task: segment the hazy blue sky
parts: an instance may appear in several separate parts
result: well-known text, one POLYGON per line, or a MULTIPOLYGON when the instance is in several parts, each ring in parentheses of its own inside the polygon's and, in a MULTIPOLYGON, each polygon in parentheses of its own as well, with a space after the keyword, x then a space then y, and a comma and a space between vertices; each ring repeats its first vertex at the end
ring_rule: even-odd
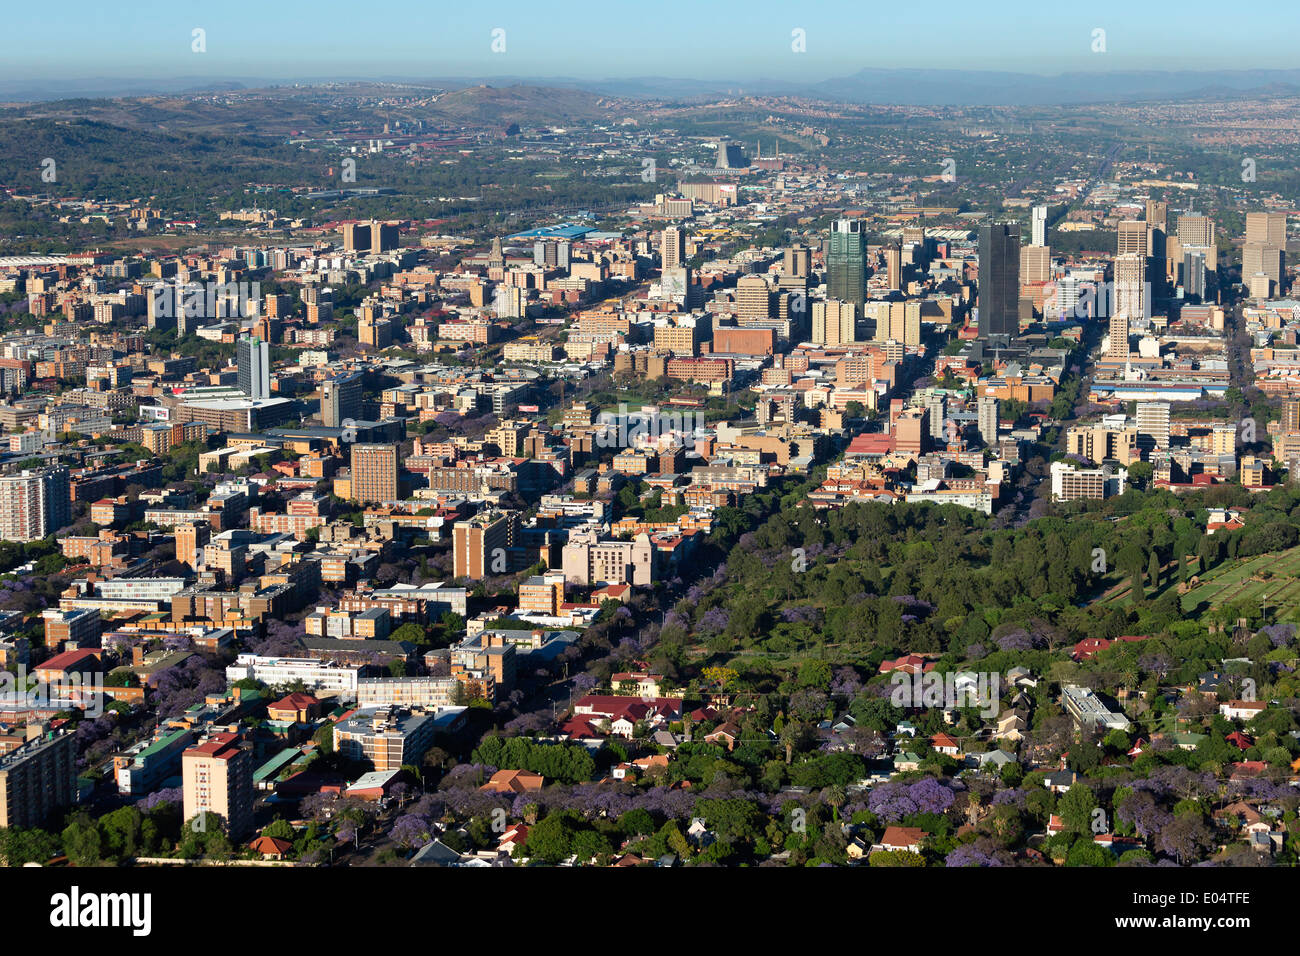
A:
POLYGON ((342 2, 147 0, 63 0, 59 3, 13 2, 4 13, 7 40, 0 78, 40 80, 98 77, 183 77, 352 78, 360 76, 567 76, 587 78, 669 75, 705 79, 821 80, 869 67, 987 68, 1052 73, 1070 70, 1287 68, 1298 66, 1294 46, 1300 22, 1300 3, 1267 1, 1229 5, 1193 0, 1155 4, 1145 0, 1064 5, 1052 0, 957 3, 868 3, 861 0, 806 0, 799 2, 712 0, 605 0, 594 2, 392 0, 342 2), (207 53, 191 53, 192 29, 206 29, 207 53), (496 55, 490 49, 492 29, 505 29, 506 51, 496 55), (806 53, 791 52, 791 30, 806 30, 806 53), (1093 30, 1106 30, 1106 54, 1092 53, 1093 30))

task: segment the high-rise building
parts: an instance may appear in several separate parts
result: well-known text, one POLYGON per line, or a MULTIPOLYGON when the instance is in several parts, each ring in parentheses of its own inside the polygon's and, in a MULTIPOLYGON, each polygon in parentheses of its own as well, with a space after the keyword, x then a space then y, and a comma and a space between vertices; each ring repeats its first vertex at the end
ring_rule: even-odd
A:
POLYGON ((1273 287, 1279 288, 1285 275, 1285 255, 1287 216, 1284 212, 1249 212, 1246 218, 1246 233, 1243 254, 1242 281, 1248 283, 1253 276, 1265 275, 1273 287))
POLYGON ((216 814, 231 841, 240 841, 252 829, 254 788, 251 752, 240 746, 241 738, 237 733, 217 732, 184 751, 182 755, 183 811, 186 822, 203 814, 216 814))
POLYGON ((901 276, 902 258, 901 249, 896 245, 890 245, 884 251, 886 271, 887 288, 892 291, 898 291, 901 286, 901 276))
POLYGON ((1147 260, 1145 255, 1138 253, 1125 253, 1116 256, 1114 270, 1114 296, 1113 309, 1115 313, 1121 313, 1131 318, 1150 318, 1152 304, 1149 284, 1147 280, 1147 260))
POLYGON ((238 385, 240 391, 254 399, 270 399, 270 360, 268 343, 257 337, 246 336, 239 339, 237 345, 238 385))
POLYGON ((569 268, 571 257, 571 243, 564 241, 552 241, 540 240, 534 243, 534 263, 545 268, 569 268))
POLYGON ((370 248, 370 228, 368 223, 349 222, 342 225, 342 236, 345 252, 368 252, 370 248))
POLYGON ((1185 296, 1203 299, 1206 291, 1206 264, 1204 251, 1189 251, 1184 254, 1182 268, 1182 283, 1185 296))
POLYGON ((827 297, 860 306, 866 301, 867 281, 867 263, 865 234, 862 221, 858 219, 839 219, 832 224, 830 235, 830 246, 827 258, 827 297))
POLYGON ((929 433, 932 440, 939 441, 946 441, 947 409, 945 396, 935 390, 928 396, 926 403, 929 419, 929 433))
POLYGON ((36 541, 53 534, 71 521, 70 475, 67 469, 59 465, 35 470, 25 470, 20 473, 0 476, 0 541, 36 541))
POLYGON ((1027 284, 1037 284, 1049 281, 1052 276, 1052 270, 1051 251, 1050 247, 1041 245, 1023 246, 1020 251, 1021 257, 1020 269, 1021 273, 1021 282, 1027 284))
POLYGON ((1032 246, 1037 247, 1047 246, 1046 237, 1048 206, 1044 205, 1036 205, 1031 208, 1031 228, 1032 246))
POLYGON ((1112 359, 1127 359, 1129 355, 1129 314, 1121 310, 1118 310, 1111 315, 1109 322, 1109 338, 1106 350, 1106 357, 1112 359))
POLYGON ((379 253, 397 248, 399 237, 398 224, 372 221, 366 222, 357 222, 345 223, 342 227, 344 250, 348 252, 367 253, 379 253))
POLYGON ((1020 228, 1018 224, 999 223, 982 226, 979 231, 979 271, 978 288, 979 336, 986 339, 991 335, 1015 335, 1019 327, 1019 270, 1020 228))
POLYGON ((1167 232, 1167 215, 1168 207, 1166 202, 1147 199, 1145 203, 1145 219, 1150 227, 1162 232, 1167 232))
POLYGON ((481 512, 468 520, 456 522, 453 527, 453 576, 477 579, 510 571, 509 550, 514 546, 519 526, 518 513, 508 512, 481 512))
POLYGON ((809 277, 811 270, 811 250, 801 245, 795 245, 784 250, 783 272, 784 276, 799 277, 809 277))
POLYGON ((1153 447, 1164 449, 1169 448, 1170 426, 1170 404, 1166 402, 1138 402, 1136 412, 1136 428, 1139 447, 1146 449, 1153 447))
POLYGON ((1266 244, 1283 248, 1286 243, 1287 213, 1283 212, 1248 212, 1246 219, 1246 241, 1266 244))
POLYGON ((1148 228, 1146 222, 1134 220, 1127 220, 1118 222, 1117 254, 1139 254, 1143 256, 1148 255, 1148 228))
POLYGON ((739 324, 743 325, 749 322, 765 320, 771 317, 771 290, 764 276, 750 274, 742 277, 738 280, 736 288, 736 317, 739 324))
POLYGON ((1300 431, 1300 399, 1287 399, 1282 402, 1281 426, 1283 431, 1289 432, 1300 431))
POLYGON ((1217 252, 1215 244, 1215 224, 1208 216, 1196 214, 1188 214, 1177 217, 1177 239, 1184 253, 1190 246, 1200 251, 1204 251, 1207 271, 1217 271, 1217 252))
POLYGON ((989 395, 982 395, 977 400, 977 425, 981 440, 987 445, 992 445, 998 438, 999 405, 997 397, 989 395))
POLYGON ((828 300, 813 302, 811 311, 812 317, 811 340, 814 344, 832 346, 851 344, 856 341, 856 332, 857 308, 851 303, 828 300))
POLYGON ((320 413, 322 425, 329 428, 341 428, 346 420, 359 418, 361 414, 362 400, 362 375, 358 372, 335 376, 322 383, 321 390, 320 413))
POLYGON ((353 444, 351 454, 351 492, 353 500, 362 503, 380 503, 398 500, 399 445, 394 444, 353 444))
POLYGON ((671 226, 664 229, 661 235, 661 269, 665 271, 685 265, 686 257, 685 230, 679 226, 671 226))
POLYGON ((71 731, 48 732, 39 724, 28 722, 27 740, 0 757, 0 828, 30 828, 41 826, 53 812, 72 804, 76 793, 76 754, 75 736, 71 731))

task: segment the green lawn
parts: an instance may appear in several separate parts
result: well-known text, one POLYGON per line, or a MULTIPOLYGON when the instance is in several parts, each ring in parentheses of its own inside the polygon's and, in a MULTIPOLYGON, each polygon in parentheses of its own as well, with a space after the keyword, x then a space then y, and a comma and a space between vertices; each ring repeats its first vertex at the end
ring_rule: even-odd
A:
POLYGON ((1190 612, 1199 609, 1213 608, 1241 601, 1258 604, 1266 594, 1270 607, 1282 605, 1292 608, 1300 606, 1300 546, 1284 552, 1259 555, 1237 562, 1225 564, 1200 577, 1200 583, 1181 598, 1183 611, 1190 612), (1257 580, 1254 576, 1267 571, 1270 576, 1265 580, 1257 580))

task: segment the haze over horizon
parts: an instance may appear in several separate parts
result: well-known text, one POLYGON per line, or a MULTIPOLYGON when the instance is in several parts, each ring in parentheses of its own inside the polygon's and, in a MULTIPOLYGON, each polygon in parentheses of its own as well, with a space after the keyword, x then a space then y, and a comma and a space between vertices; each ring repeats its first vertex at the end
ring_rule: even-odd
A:
POLYGON ((1189 0, 1175 19, 1138 6, 1105 0, 1086 9, 1055 9, 1025 0, 1009 0, 994 11, 981 10, 951 29, 941 21, 918 23, 908 8, 864 9, 846 0, 830 0, 804 8, 773 2, 697 4, 668 0, 649 8, 614 4, 581 18, 506 0, 486 11, 397 0, 364 16, 339 4, 339 14, 306 21, 298 11, 236 0, 221 15, 151 0, 112 10, 85 0, 69 0, 57 21, 33 5, 10 12, 11 35, 25 39, 0 66, 0 81, 30 86, 196 78, 213 84, 252 77, 265 81, 318 82, 333 78, 436 77, 563 79, 598 82, 635 77, 684 77, 706 83, 819 83, 870 68, 990 70, 1050 75, 1073 72, 1288 69, 1296 65, 1286 29, 1260 31, 1258 23, 1296 21, 1293 5, 1267 2, 1254 16, 1216 23, 1216 46, 1206 49, 1201 24, 1218 12, 1207 0, 1189 0), (193 50, 195 29, 204 31, 202 53, 193 50), (1097 30, 1105 31, 1104 52, 1096 49, 1097 30))

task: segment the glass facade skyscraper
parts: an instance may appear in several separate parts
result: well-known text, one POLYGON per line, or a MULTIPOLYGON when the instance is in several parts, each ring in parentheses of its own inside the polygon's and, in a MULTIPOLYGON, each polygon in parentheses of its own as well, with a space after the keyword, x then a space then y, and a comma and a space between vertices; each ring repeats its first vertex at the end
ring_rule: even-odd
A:
POLYGON ((866 301, 867 281, 867 264, 865 234, 861 220, 853 219, 839 219, 831 227, 829 253, 827 259, 828 284, 827 297, 860 306, 866 301))
POLYGON ((1020 225, 1012 223, 997 223, 980 227, 979 235, 979 267, 978 288, 979 334, 982 339, 991 335, 1015 335, 1019 327, 1019 293, 1020 225))

